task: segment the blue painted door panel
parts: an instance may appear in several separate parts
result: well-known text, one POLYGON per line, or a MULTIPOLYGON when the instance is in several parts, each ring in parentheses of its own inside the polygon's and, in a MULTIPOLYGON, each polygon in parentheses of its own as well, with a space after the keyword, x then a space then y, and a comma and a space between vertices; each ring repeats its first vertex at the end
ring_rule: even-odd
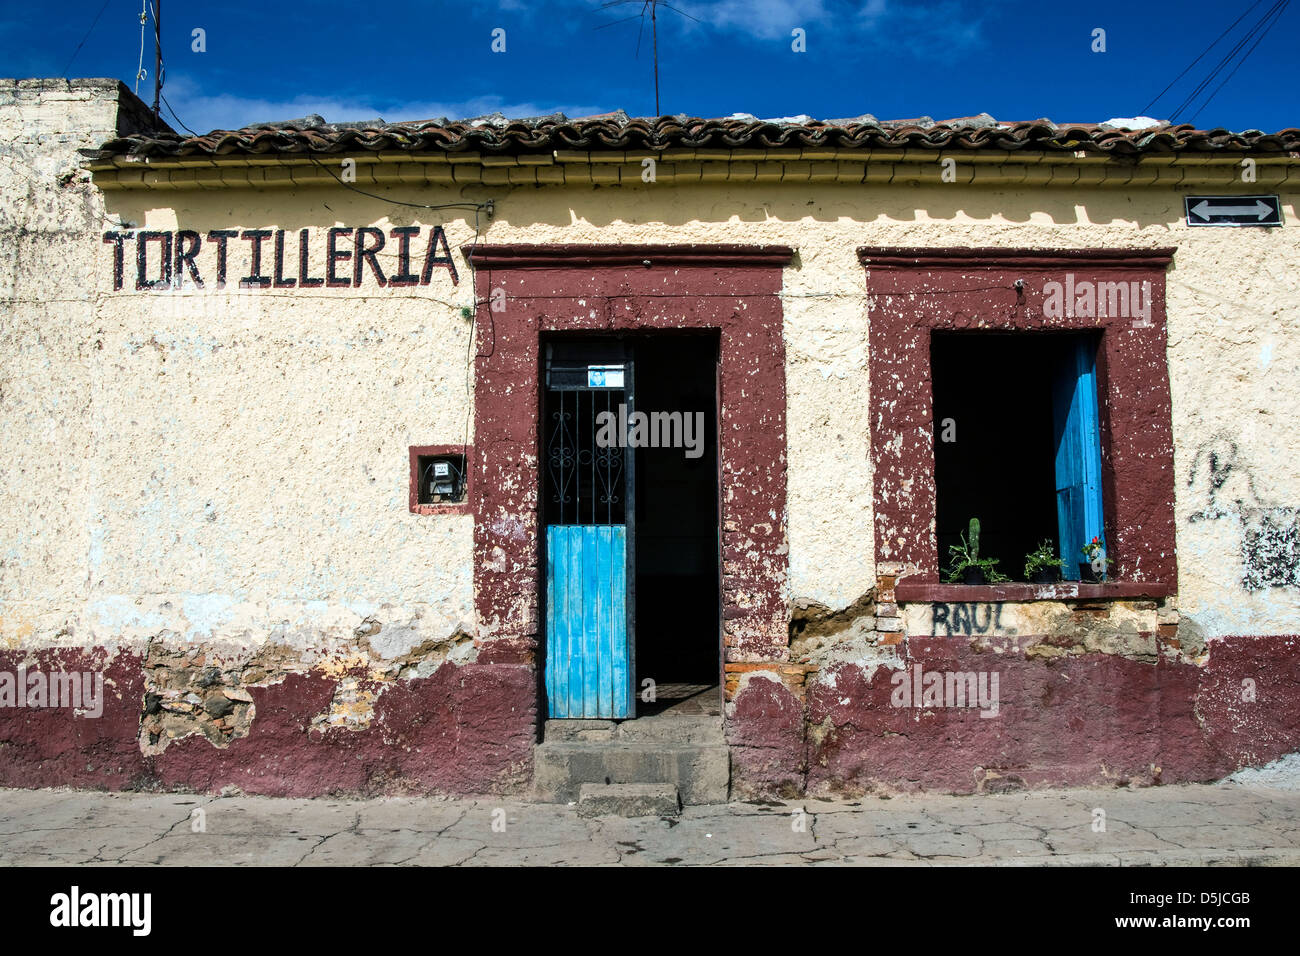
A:
POLYGON ((547 654, 545 676, 551 718, 589 718, 622 719, 632 717, 626 594, 627 533, 625 525, 551 525, 546 527, 547 569, 547 599, 546 622, 547 654))
POLYGON ((1100 425, 1095 368, 1095 342, 1081 337, 1070 348, 1053 383, 1053 406, 1056 449, 1055 468, 1060 556, 1065 563, 1061 573, 1065 579, 1079 580, 1078 564, 1083 560, 1080 548, 1094 537, 1104 538, 1101 486, 1100 425))

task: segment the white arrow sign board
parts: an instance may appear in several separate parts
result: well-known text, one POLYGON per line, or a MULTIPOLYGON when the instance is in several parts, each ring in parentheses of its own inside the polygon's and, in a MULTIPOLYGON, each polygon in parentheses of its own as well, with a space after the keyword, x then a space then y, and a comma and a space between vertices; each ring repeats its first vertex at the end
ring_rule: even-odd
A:
POLYGON ((1275 195, 1261 196, 1185 196, 1186 219, 1189 226, 1281 226, 1283 222, 1279 197, 1275 195))

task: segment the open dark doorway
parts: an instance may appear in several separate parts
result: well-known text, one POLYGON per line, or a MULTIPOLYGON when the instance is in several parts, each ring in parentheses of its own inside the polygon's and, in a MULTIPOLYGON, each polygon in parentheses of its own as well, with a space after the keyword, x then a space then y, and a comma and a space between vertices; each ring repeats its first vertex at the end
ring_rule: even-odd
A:
POLYGON ((1076 332, 935 332, 931 342, 936 500, 936 529, 941 575, 950 568, 950 546, 959 544, 971 518, 980 520, 980 558, 998 558, 997 571, 1012 580, 1024 580, 1025 557, 1045 540, 1065 560, 1064 577, 1078 578, 1073 510, 1067 506, 1070 481, 1063 452, 1064 418, 1073 389, 1080 386, 1072 357, 1096 350, 1096 338, 1076 332))
POLYGON ((546 637, 543 680, 550 718, 721 714, 721 645, 717 403, 719 341, 716 333, 658 332, 628 336, 547 336, 541 348, 543 383, 539 436, 541 452, 542 606, 546 637))
POLYGON ((640 447, 636 453, 636 668, 639 714, 648 715, 664 711, 701 714, 720 714, 720 554, 718 508, 717 393, 718 338, 716 334, 660 333, 632 339, 638 385, 637 408, 673 428, 679 412, 682 424, 680 447, 640 447), (646 681, 653 681, 655 701, 646 700, 646 681))

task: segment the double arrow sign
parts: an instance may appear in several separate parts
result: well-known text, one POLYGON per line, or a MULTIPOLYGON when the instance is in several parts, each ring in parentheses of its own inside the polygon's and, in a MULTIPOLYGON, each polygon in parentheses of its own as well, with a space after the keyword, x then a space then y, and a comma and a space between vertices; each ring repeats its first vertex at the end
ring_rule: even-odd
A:
POLYGON ((1274 195, 1262 196, 1185 196, 1186 217, 1189 226, 1279 226, 1283 224, 1279 197, 1274 195))

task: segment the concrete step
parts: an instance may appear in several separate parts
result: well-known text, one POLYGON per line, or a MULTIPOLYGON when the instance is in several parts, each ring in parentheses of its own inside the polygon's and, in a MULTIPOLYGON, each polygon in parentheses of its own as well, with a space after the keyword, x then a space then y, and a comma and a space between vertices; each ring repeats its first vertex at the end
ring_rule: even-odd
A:
POLYGON ((549 719, 544 723, 543 738, 547 742, 562 741, 610 741, 614 739, 618 726, 616 722, 611 720, 583 719, 549 719))
POLYGON ((585 719, 552 719, 545 722, 543 739, 548 742, 561 741, 656 741, 670 743, 722 744, 725 740, 721 717, 688 715, 659 715, 620 722, 609 720, 585 719))
POLYGON ((715 716, 674 715, 668 714, 622 722, 617 726, 617 739, 629 741, 659 741, 669 743, 685 743, 715 745, 724 745, 725 741, 722 718, 715 716))
POLYGON ((677 816, 680 811, 679 791, 674 785, 653 783, 613 784, 584 783, 580 787, 578 801, 578 814, 584 817, 615 815, 623 817, 662 816, 677 816))
POLYGON ((724 743, 673 743, 654 740, 551 740, 536 745, 534 753, 534 790, 539 799, 560 802, 577 801, 583 784, 671 784, 677 788, 682 803, 688 805, 723 803, 729 798, 729 750, 724 743))

